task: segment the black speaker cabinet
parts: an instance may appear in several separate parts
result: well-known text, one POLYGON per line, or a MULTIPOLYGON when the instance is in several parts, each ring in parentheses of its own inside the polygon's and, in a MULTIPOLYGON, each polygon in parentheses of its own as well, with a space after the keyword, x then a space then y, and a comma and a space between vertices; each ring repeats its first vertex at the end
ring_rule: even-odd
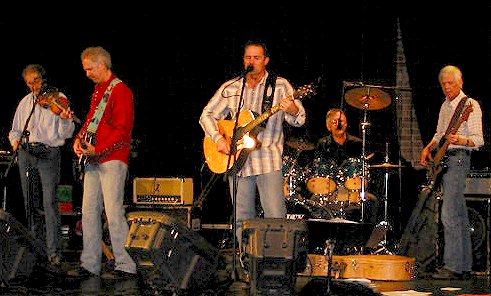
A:
POLYGON ((164 213, 141 211, 128 213, 128 220, 131 224, 130 232, 125 245, 126 249, 138 265, 148 284, 155 290, 172 291, 176 293, 184 291, 191 294, 197 291, 202 291, 216 282, 216 274, 218 266, 218 250, 197 233, 190 230, 176 219, 164 213))
POLYGON ((33 237, 21 223, 15 219, 12 215, 0 208, 0 277, 2 286, 8 286, 13 279, 17 280, 26 279, 32 274, 35 263, 40 259, 44 259, 47 257, 43 242, 33 237))
POLYGON ((471 229, 471 235, 473 251, 473 271, 490 273, 490 248, 491 214, 491 196, 478 196, 466 195, 466 201, 471 229))

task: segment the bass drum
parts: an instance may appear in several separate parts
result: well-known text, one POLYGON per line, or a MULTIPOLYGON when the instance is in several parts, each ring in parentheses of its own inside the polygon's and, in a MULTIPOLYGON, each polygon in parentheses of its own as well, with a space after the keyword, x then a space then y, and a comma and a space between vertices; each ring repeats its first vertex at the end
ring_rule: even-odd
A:
POLYGON ((292 220, 306 220, 314 218, 314 217, 311 211, 303 203, 295 201, 290 200, 286 200, 286 205, 287 213, 286 218, 292 220))
POLYGON ((327 220, 331 219, 335 217, 331 211, 327 207, 320 206, 309 200, 300 201, 290 201, 286 200, 287 215, 286 219, 297 220, 324 219, 327 220))

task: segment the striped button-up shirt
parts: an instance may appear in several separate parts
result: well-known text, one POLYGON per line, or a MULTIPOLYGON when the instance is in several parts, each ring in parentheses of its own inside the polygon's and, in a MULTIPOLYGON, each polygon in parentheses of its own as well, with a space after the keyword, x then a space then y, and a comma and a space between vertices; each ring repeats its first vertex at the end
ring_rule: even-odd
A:
MULTIPOLYGON (((484 144, 482 121, 482 113, 481 108, 478 102, 469 97, 465 105, 472 104, 472 111, 469 115, 468 119, 461 124, 457 132, 460 135, 470 140, 474 143, 473 147, 451 144, 449 145, 448 149, 465 149, 476 150, 484 144)), ((461 91, 459 95, 455 99, 451 101, 446 98, 442 104, 440 109, 438 122, 436 132, 433 138, 434 141, 439 142, 442 137, 443 137, 452 118, 455 110, 462 98, 466 95, 461 91)))
MULTIPOLYGON (((252 111, 257 114, 262 114, 263 95, 265 90, 266 79, 269 74, 267 73, 255 87, 250 87, 246 86, 243 93, 243 102, 242 106, 238 107, 243 84, 242 79, 238 78, 230 80, 221 85, 215 94, 204 108, 199 121, 206 135, 216 142, 222 137, 218 129, 217 121, 221 119, 228 119, 235 120, 237 111, 242 112, 246 110, 252 111)), ((306 115, 305 110, 300 100, 295 98, 294 102, 300 111, 295 115, 291 115, 281 110, 271 116, 265 121, 266 125, 257 135, 257 139, 260 143, 260 147, 250 152, 244 165, 238 173, 239 176, 248 176, 268 173, 282 169, 282 155, 284 142, 283 123, 285 121, 289 124, 297 127, 301 126, 305 123, 306 115)), ((277 77, 274 95, 271 107, 278 105, 283 98, 286 98, 294 94, 294 90, 290 83, 282 77, 277 77)))

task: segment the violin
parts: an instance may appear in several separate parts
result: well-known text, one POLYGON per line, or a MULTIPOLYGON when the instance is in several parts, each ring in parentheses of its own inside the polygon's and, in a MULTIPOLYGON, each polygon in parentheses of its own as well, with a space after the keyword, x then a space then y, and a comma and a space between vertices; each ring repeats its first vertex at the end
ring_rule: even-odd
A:
MULTIPOLYGON (((55 87, 44 85, 41 89, 38 96, 38 104, 44 108, 50 108, 52 112, 59 116, 61 112, 70 109, 70 101, 66 97, 60 96, 59 90, 55 87)), ((81 120, 73 114, 73 119, 76 123, 80 124, 81 120)))

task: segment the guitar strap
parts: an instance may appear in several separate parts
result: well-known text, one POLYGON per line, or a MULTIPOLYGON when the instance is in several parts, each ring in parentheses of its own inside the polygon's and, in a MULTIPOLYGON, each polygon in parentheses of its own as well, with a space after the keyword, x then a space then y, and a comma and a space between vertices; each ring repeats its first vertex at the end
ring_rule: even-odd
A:
POLYGON ((110 83, 104 94, 102 99, 98 105, 96 109, 96 111, 87 129, 88 132, 95 134, 96 132, 101 119, 107 105, 107 103, 114 87, 119 83, 122 81, 118 78, 114 78, 110 83))
MULTIPOLYGON (((270 72, 268 76, 265 83, 265 87, 263 95, 262 108, 262 113, 263 113, 271 109, 274 96, 275 89, 277 77, 278 75, 274 73, 270 72)), ((265 127, 267 122, 268 121, 265 121, 260 124, 261 127, 265 127)))

